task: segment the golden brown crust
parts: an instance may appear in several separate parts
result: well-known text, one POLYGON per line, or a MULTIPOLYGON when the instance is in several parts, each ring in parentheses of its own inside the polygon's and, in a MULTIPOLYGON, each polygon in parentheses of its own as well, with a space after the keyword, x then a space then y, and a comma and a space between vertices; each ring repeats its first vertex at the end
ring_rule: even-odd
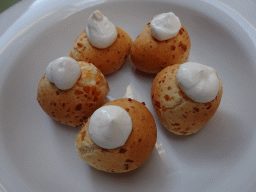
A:
POLYGON ((105 149, 98 146, 91 140, 90 136, 88 131, 90 118, 89 117, 88 122, 84 123, 80 131, 77 136, 76 141, 77 152, 80 157, 86 162, 90 165, 100 170, 111 172, 126 172, 137 168, 143 164, 148 158, 152 152, 156 142, 157 134, 156 125, 153 117, 151 113, 144 104, 138 102, 138 101, 130 99, 119 99, 110 102, 104 105, 116 105, 121 107, 127 111, 131 117, 133 125, 133 128, 131 133, 125 144, 123 146, 113 149, 105 149))
POLYGON ((105 97, 109 91, 109 87, 106 79, 102 73, 92 64, 85 62, 78 62, 82 69, 82 73, 75 85, 71 89, 65 90, 60 90, 52 83, 47 79, 45 73, 42 77, 39 83, 37 93, 37 98, 38 102, 44 111, 50 116, 59 122, 67 124, 76 127, 82 125, 83 121, 90 117, 93 112, 100 107, 105 103, 105 97))
POLYGON ((223 91, 223 86, 220 78, 219 77, 221 86, 218 93, 216 97, 213 101, 206 103, 198 103, 189 98, 180 88, 177 84, 176 79, 176 74, 179 68, 180 64, 176 64, 171 66, 167 67, 159 73, 158 73, 153 82, 151 90, 151 97, 152 103, 157 114, 162 124, 170 131, 176 134, 181 135, 188 135, 196 132, 204 126, 210 119, 214 115, 218 108, 220 103, 223 91))
POLYGON ((120 69, 126 61, 133 41, 130 35, 124 30, 118 27, 116 27, 118 34, 116 41, 109 47, 104 49, 99 49, 91 45, 87 37, 85 29, 83 32, 82 32, 74 43, 69 56, 77 60, 78 61, 86 61, 94 64, 105 76, 113 73, 120 69))
POLYGON ((159 41, 152 37, 150 29, 150 23, 143 29, 143 30, 140 34, 135 40, 132 45, 130 53, 131 59, 136 68, 144 72, 149 73, 155 73, 155 74, 159 72, 166 67, 175 64, 180 64, 188 61, 191 45, 189 35, 187 31, 183 25, 182 25, 180 30, 178 34, 174 37, 168 40, 163 41, 159 41))

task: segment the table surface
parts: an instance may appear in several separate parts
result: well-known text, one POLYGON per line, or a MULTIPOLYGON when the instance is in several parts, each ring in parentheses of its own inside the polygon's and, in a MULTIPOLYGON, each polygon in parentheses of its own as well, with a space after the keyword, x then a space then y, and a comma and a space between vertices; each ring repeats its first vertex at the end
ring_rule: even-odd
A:
MULTIPOLYGON (((13 26, 14 26, 20 29, 24 28, 24 23, 28 24, 31 23, 42 15, 48 12, 57 7, 63 6, 61 4, 67 5, 71 4, 75 2, 79 2, 82 0, 61 0, 63 1, 55 0, 50 0, 52 1, 46 0, 3 0, 6 1, 10 1, 7 3, 0 3, 0 24, 1 22, 0 29, 0 49, 11 39, 16 35, 13 31, 13 26), (31 13, 33 11, 38 11, 38 14, 31 16, 28 21, 24 21, 25 15, 27 18, 27 14, 31 13)), ((252 7, 256 8, 256 0, 214 0, 216 1, 224 3, 237 12, 246 19, 248 23, 249 23, 256 28, 256 10, 252 11, 252 7)), ((0 192, 5 191, 1 187, 1 182, 0 185, 0 192)))
MULTIPOLYGON (((52 1, 46 0, 5 0, 2 2, 0 2, 0 24, 1 22, 0 31, 0 37, 5 33, 7 29, 11 27, 11 25, 15 23, 31 6, 36 4, 39 5, 43 5, 47 3, 53 8, 56 7, 60 5, 59 0, 50 0, 52 1)), ((249 8, 251 7, 256 7, 256 1, 254 0, 216 0, 224 3, 230 7, 238 12, 242 16, 250 23, 254 26, 256 27, 256 20, 253 18, 256 18, 256 11, 251 11, 253 10, 249 8)), ((70 1, 66 0, 60 1, 65 4, 69 3, 70 5, 70 1)), ((75 0, 71 2, 77 2, 80 0, 75 0)))

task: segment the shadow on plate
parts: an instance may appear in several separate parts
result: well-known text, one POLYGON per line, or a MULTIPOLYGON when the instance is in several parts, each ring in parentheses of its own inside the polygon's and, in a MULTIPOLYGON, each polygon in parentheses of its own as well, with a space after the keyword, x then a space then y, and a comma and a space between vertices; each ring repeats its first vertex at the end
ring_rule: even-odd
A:
POLYGON ((189 165, 195 167, 200 167, 211 168, 216 167, 221 168, 227 168, 239 162, 250 146, 253 139, 252 129, 245 124, 241 119, 233 114, 223 110, 219 110, 211 120, 198 132, 194 134, 187 136, 182 136, 176 135, 170 132, 161 125, 160 131, 164 134, 173 150, 180 160, 189 165))
MULTIPOLYGON (((148 190, 151 191, 160 191, 167 188, 171 182, 175 182, 175 177, 176 176, 172 175, 173 180, 168 180, 168 176, 175 172, 171 165, 167 165, 163 160, 158 150, 154 148, 153 152, 145 164, 138 168, 132 171, 125 173, 110 173, 98 170, 92 167, 89 168, 85 174, 90 174, 91 182, 95 191, 130 191, 131 187, 137 191, 143 190, 144 191, 148 190), (115 185, 113 188, 113 184, 115 185)), ((85 162, 85 166, 88 166, 85 162)))

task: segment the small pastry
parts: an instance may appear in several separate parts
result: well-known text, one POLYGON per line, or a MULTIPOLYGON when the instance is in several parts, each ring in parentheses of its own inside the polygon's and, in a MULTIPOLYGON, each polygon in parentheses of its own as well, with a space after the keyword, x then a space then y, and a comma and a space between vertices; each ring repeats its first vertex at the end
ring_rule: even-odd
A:
POLYGON ((168 13, 164 13, 154 17, 148 24, 135 40, 132 45, 130 53, 131 59, 136 68, 141 71, 148 73, 156 74, 166 67, 175 64, 180 64, 188 61, 191 45, 189 35, 187 31, 178 18, 174 13, 170 12, 168 13))
POLYGON ((77 62, 77 61, 69 57, 61 57, 51 62, 48 66, 45 73, 42 77, 39 83, 37 91, 37 98, 38 102, 44 111, 50 116, 54 119, 62 123, 70 125, 76 127, 82 125, 83 121, 90 117, 93 112, 100 107, 105 103, 105 97, 109 91, 109 87, 106 79, 104 76, 93 64, 81 61, 77 62))
POLYGON ((89 17, 88 22, 86 29, 82 32, 74 43, 69 56, 78 61, 84 61, 92 63, 106 76, 111 74, 115 72, 121 68, 126 61, 133 41, 130 35, 124 30, 119 27, 115 27, 113 23, 108 20, 108 18, 101 14, 98 10, 93 12, 91 16, 89 17))
POLYGON ((187 135, 195 133, 199 130, 208 122, 218 109, 222 97, 223 89, 222 81, 218 76, 216 70, 208 66, 192 62, 188 62, 183 64, 177 64, 167 67, 157 74, 153 82, 151 90, 151 95, 152 103, 161 123, 170 131, 179 135, 187 135))
POLYGON ((76 139, 76 146, 78 155, 88 164, 97 169, 109 172, 125 172, 133 170, 141 166, 148 159, 154 148, 156 142, 157 134, 156 125, 153 117, 151 113, 145 105, 135 100, 124 98, 108 102, 103 106, 94 112, 92 116, 83 125, 76 139))

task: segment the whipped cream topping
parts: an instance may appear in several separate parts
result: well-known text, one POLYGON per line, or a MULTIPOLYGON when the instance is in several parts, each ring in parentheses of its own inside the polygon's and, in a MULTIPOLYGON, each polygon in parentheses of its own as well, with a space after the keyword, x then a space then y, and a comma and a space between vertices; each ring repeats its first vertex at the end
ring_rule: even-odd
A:
POLYGON ((103 15, 100 11, 96 10, 90 15, 87 22, 86 33, 89 40, 92 45, 97 48, 102 49, 106 48, 112 45, 115 41, 117 37, 117 32, 116 28, 112 22, 108 20, 108 18, 103 15))
POLYGON ((176 79, 178 84, 180 87, 186 94, 189 97, 193 100, 199 103, 206 103, 212 101, 217 95, 219 90, 220 84, 218 76, 216 70, 213 68, 208 66, 193 62, 186 62, 188 63, 181 64, 178 71, 176 75, 176 79))
POLYGON ((160 41, 162 41, 170 39, 176 36, 181 28, 181 24, 180 19, 172 12, 168 12, 170 13, 163 13, 155 17, 150 23, 150 27, 152 36, 156 39, 160 41))
POLYGON ((50 82, 54 83, 57 88, 62 90, 66 90, 72 88, 77 81, 81 74, 81 70, 80 66, 78 62, 72 58, 68 57, 61 57, 49 63, 48 67, 46 69, 46 77, 50 82))
POLYGON ((109 106, 104 106, 96 110, 92 115, 89 122, 89 132, 90 136, 94 143, 103 148, 110 149, 118 148, 119 147, 123 145, 124 145, 130 134, 132 130, 132 121, 130 116, 127 112, 127 111, 122 108, 118 106, 112 105, 107 105, 109 106))

